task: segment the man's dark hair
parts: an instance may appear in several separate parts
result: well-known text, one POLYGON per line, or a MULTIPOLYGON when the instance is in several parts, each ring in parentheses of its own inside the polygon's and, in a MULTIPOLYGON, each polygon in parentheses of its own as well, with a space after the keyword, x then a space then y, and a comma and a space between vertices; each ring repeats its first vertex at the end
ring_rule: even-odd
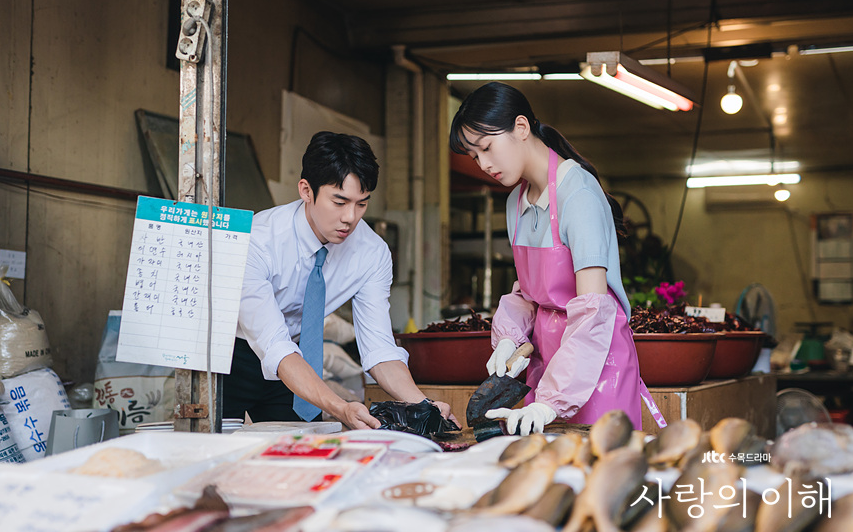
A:
POLYGON ((376 188, 379 168, 375 155, 367 142, 359 137, 351 135, 321 131, 313 136, 303 156, 301 178, 308 182, 316 198, 320 187, 324 185, 334 185, 341 189, 346 176, 353 173, 359 180, 362 192, 371 192, 376 188))

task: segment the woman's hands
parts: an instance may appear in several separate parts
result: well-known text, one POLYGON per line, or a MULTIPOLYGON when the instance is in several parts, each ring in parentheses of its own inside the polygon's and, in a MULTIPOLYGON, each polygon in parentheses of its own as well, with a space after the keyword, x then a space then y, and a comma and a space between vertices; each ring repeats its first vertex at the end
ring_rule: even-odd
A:
POLYGON ((533 432, 543 433, 544 426, 551 422, 555 419, 557 414, 555 410, 546 404, 535 402, 516 410, 505 408, 493 409, 486 412, 485 416, 490 419, 503 418, 507 419, 507 431, 511 434, 515 434, 516 428, 520 427, 520 435, 526 436, 533 432))
POLYGON ((529 365, 529 358, 525 357, 521 357, 515 361, 508 371, 506 364, 516 350, 516 345, 512 340, 505 338, 498 342, 496 347, 486 365, 489 375, 495 374, 500 377, 506 375, 512 378, 516 377, 529 365))

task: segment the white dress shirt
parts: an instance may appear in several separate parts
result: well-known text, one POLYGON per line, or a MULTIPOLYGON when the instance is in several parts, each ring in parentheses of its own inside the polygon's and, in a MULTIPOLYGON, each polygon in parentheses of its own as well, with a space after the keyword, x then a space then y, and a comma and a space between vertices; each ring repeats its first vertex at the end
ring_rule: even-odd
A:
MULTIPOLYGON (((301 332, 302 306, 308 276, 315 264, 316 253, 322 245, 308 224, 303 200, 259 212, 254 216, 242 292, 238 323, 237 336, 245 339, 260 358, 264 379, 277 380, 277 368, 285 356, 301 352, 294 338, 301 332)), ((407 363, 409 353, 396 345, 392 330, 388 301, 392 279, 392 259, 387 245, 362 219, 349 236, 340 244, 327 243, 328 254, 323 267, 326 288, 325 317, 351 299, 355 334, 363 368, 366 372, 378 363, 395 360, 407 363)))

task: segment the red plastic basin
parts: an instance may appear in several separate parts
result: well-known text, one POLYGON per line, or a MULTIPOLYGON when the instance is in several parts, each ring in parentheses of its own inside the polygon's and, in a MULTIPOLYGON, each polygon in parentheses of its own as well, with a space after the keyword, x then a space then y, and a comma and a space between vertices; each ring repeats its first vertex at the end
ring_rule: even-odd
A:
POLYGON ((647 386, 681 386, 694 385, 703 381, 707 376, 714 357, 717 340, 722 335, 718 333, 635 333, 633 337, 638 356, 640 375, 647 386))
POLYGON ((714 379, 738 378, 748 374, 755 364, 763 343, 764 335, 763 331, 724 331, 722 336, 717 341, 714 356, 707 378, 714 379))
POLYGON ((396 334, 397 341, 409 354, 409 368, 415 382, 421 384, 480 384, 489 377, 485 366, 492 352, 490 331, 475 331, 473 332, 449 332, 396 334))

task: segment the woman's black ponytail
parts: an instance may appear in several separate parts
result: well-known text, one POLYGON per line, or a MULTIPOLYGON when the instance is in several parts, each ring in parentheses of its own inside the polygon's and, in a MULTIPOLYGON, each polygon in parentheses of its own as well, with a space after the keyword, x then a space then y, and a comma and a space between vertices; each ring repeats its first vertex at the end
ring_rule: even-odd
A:
MULTIPOLYGON (((546 124, 542 124, 538 119, 534 119, 532 130, 535 135, 542 140, 544 144, 565 159, 571 159, 576 161, 600 183, 600 178, 597 171, 590 161, 584 157, 569 143, 565 137, 554 128, 546 124)), ((621 206, 616 199, 605 191, 604 192, 607 200, 610 206, 617 234, 623 237, 627 235, 627 229, 624 222, 624 216, 621 206)))

